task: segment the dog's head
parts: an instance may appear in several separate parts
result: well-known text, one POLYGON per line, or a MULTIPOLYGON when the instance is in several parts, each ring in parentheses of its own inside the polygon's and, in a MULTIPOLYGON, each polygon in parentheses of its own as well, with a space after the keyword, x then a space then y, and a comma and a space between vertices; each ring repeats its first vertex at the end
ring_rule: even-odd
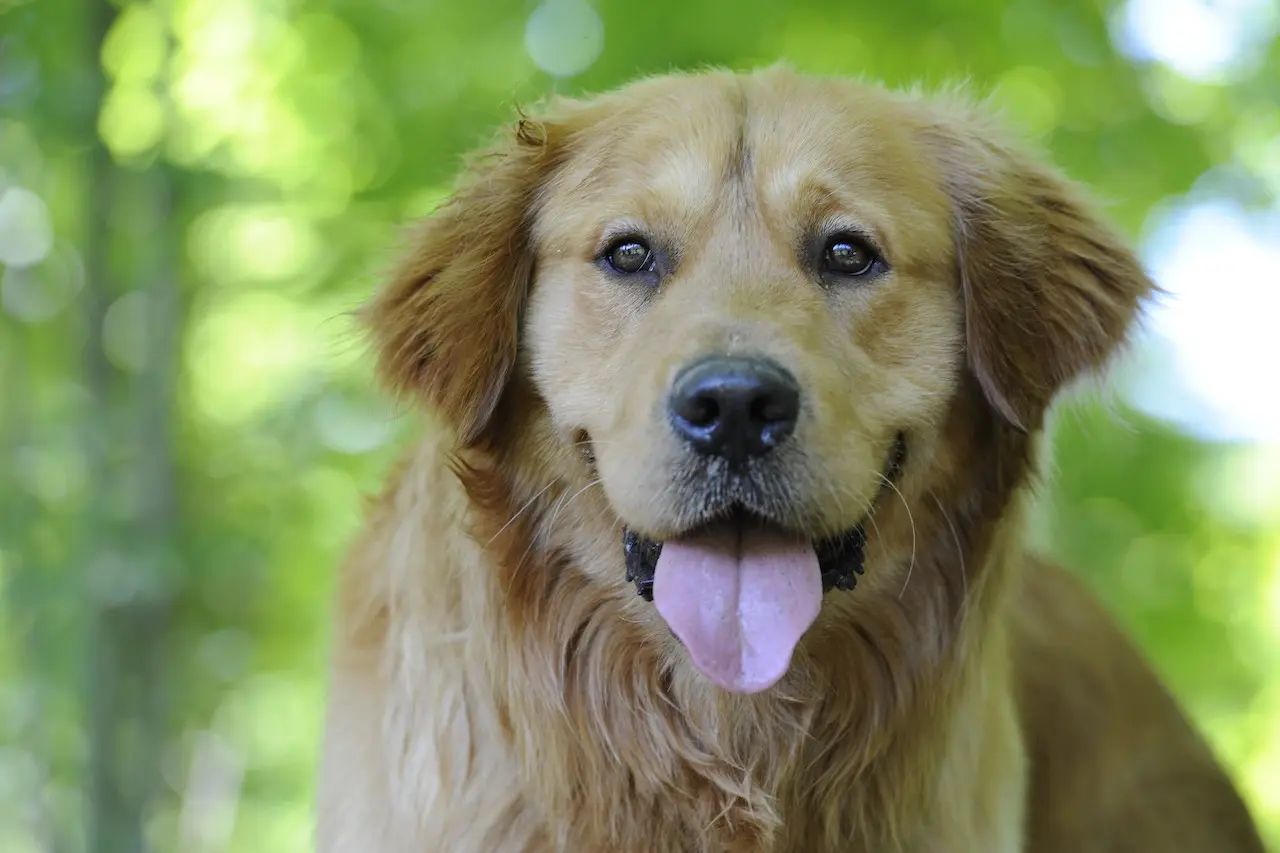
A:
MULTIPOLYGON (((540 469, 562 494, 599 486, 616 557, 582 569, 621 591, 624 549, 632 576, 706 675, 727 688, 752 692, 775 682, 821 607, 825 588, 853 586, 874 508, 895 490, 907 502, 928 487, 928 469, 947 449, 948 422, 961 396, 971 390, 995 429, 1034 433, 1059 387, 1099 365, 1115 350, 1150 284, 1135 259, 1074 189, 979 114, 955 101, 924 101, 842 81, 816 80, 773 69, 756 75, 707 74, 649 80, 588 102, 561 102, 476 161, 465 184, 428 222, 397 276, 370 308, 384 375, 395 387, 425 396, 457 431, 461 447, 539 443, 540 469)), ((520 504, 542 486, 529 475, 509 485, 520 504)))

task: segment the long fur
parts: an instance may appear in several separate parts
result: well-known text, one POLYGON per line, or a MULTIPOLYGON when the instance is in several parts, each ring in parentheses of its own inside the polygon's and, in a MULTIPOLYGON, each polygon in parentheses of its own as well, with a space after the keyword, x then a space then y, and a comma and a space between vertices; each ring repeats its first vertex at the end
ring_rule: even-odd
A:
POLYGON ((956 98, 931 100, 773 69, 750 76, 715 72, 653 78, 588 101, 555 102, 473 160, 452 199, 423 225, 400 268, 366 311, 387 386, 422 401, 432 422, 374 506, 342 572, 319 805, 320 851, 945 851, 957 853, 1193 850, 1258 853, 1262 848, 1230 783, 1147 667, 1096 604, 1060 570, 1024 553, 1020 540, 1045 413, 1060 387, 1106 364, 1153 287, 1132 254, 1073 186, 979 111, 956 98), (907 469, 893 496, 874 507, 865 584, 829 598, 779 686, 751 697, 723 693, 705 682, 622 578, 620 527, 637 519, 658 530, 675 511, 660 479, 674 451, 650 413, 672 367, 700 347, 732 346, 740 327, 793 360, 815 403, 796 485, 815 533, 867 506, 884 428, 906 424, 911 438, 907 469), (768 199, 814 214, 846 189, 895 244, 895 279, 876 292, 832 296, 808 285, 789 259, 794 241, 768 199), (682 239, 679 272, 655 295, 602 287, 590 256, 602 222, 625 204, 682 239), (788 184, 790 169, 823 166, 839 185, 823 193, 788 184))

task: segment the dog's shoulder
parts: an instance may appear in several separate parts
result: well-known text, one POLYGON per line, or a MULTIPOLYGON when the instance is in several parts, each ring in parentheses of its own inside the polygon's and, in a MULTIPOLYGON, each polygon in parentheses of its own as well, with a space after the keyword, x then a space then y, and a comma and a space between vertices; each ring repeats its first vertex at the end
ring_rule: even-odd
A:
POLYGON ((467 497, 453 469, 453 436, 429 429, 402 459, 383 490, 370 501, 362 531, 343 563, 338 584, 323 765, 318 805, 320 850, 402 850, 417 846, 423 838, 438 839, 439 849, 527 850, 536 848, 542 827, 525 804, 512 759, 494 733, 504 729, 504 714, 484 684, 492 665, 493 623, 484 612, 489 605, 483 551, 469 533, 471 521, 467 497))

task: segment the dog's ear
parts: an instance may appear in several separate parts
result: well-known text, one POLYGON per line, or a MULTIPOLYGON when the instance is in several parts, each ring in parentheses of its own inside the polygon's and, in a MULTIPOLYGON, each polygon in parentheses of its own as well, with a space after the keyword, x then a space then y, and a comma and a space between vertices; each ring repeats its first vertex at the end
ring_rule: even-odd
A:
POLYGON ((382 380, 399 393, 423 395, 450 422, 464 446, 476 444, 485 432, 515 366, 522 319, 533 269, 530 222, 536 198, 556 156, 551 124, 523 118, 493 146, 473 156, 454 194, 422 224, 411 240, 411 246, 380 293, 364 309, 364 319, 371 330, 382 380))
POLYGON ((966 315, 967 362, 992 406, 1011 424, 1021 429, 1037 428, 1058 389, 1078 376, 1102 367, 1123 342, 1143 300, 1155 287, 1121 236, 1097 212, 1082 191, 1005 133, 993 120, 972 109, 952 106, 951 116, 934 116, 925 134, 934 148, 951 199, 958 271, 966 315))

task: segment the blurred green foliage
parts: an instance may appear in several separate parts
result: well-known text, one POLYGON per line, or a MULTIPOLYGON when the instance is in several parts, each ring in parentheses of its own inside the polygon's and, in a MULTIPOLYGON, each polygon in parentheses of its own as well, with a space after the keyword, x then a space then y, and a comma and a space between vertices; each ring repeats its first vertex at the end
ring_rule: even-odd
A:
MULTIPOLYGON (((810 0, 595 0, 599 21, 567 18, 525 40, 534 2, 375 0, 0 0, 0 559, 0 851, 307 850, 333 566, 404 433, 404 419, 372 386, 368 360, 349 319, 395 251, 400 227, 442 199, 464 152, 513 115, 513 103, 612 86, 641 74, 711 64, 745 68, 785 59, 797 68, 933 87, 962 79, 993 98, 1070 173, 1094 186, 1135 239, 1152 209, 1177 199, 1208 172, 1230 170, 1243 204, 1273 205, 1280 183, 1280 52, 1271 29, 1246 67, 1203 78, 1121 54, 1113 38, 1124 7, 1087 0, 918 0, 873 4, 810 0), (531 55, 589 67, 567 80, 540 72, 531 55)), ((1207 442, 1132 410, 1084 400, 1055 421, 1053 476, 1036 515, 1038 541, 1084 574, 1133 632, 1232 768, 1273 841, 1280 842, 1280 453, 1273 445, 1207 442)))

